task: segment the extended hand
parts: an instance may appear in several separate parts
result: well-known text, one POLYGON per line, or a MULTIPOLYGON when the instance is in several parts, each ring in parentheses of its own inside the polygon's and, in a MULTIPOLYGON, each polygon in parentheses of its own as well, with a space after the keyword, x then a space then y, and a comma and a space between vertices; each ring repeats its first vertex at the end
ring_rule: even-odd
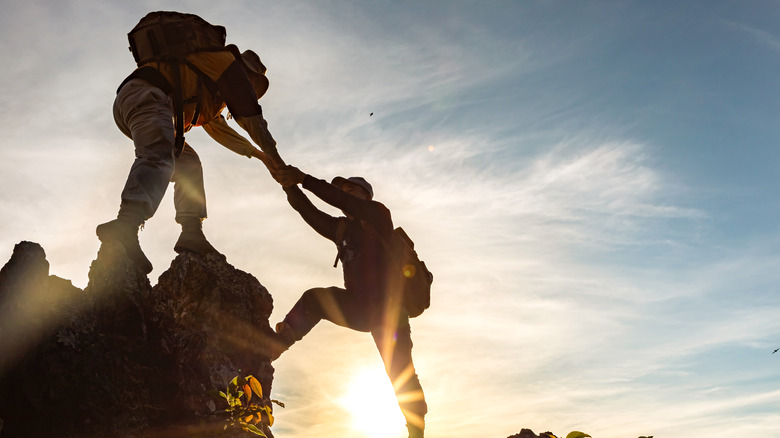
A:
POLYGON ((255 148, 253 152, 252 151, 252 156, 260 160, 264 163, 265 166, 269 168, 269 171, 273 166, 273 164, 268 156, 263 152, 259 149, 255 148))
POLYGON ((289 165, 281 168, 271 169, 272 175, 277 182, 285 188, 302 183, 306 175, 306 174, 296 167, 289 165))

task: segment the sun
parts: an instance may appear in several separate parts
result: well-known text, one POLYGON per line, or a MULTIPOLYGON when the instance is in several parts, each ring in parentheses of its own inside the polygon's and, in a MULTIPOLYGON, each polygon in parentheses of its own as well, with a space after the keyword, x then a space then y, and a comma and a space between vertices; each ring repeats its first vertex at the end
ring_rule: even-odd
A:
POLYGON ((392 438, 401 437, 406 435, 405 421, 397 403, 390 380, 381 367, 371 368, 366 367, 358 370, 353 374, 345 393, 339 400, 339 404, 349 412, 352 417, 352 426, 354 430, 360 432, 367 438, 392 438))

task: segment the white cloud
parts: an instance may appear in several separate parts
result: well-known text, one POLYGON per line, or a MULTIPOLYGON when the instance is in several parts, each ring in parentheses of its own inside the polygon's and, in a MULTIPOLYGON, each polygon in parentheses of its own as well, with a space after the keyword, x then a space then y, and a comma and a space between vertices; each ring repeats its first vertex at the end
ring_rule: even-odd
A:
POLYGON ((725 26, 750 35, 754 40, 770 48, 775 51, 780 51, 780 38, 768 31, 757 27, 754 27, 744 23, 729 21, 723 21, 725 26))
MULTIPOLYGON (((779 304, 773 299, 778 236, 766 236, 763 242, 724 243, 709 233, 715 213, 690 206, 700 192, 716 197, 725 187, 690 188, 677 181, 650 140, 627 138, 607 128, 615 122, 600 112, 593 127, 573 116, 594 104, 538 79, 524 84, 527 72, 544 75, 593 41, 579 38, 557 47, 538 22, 533 29, 550 38, 522 39, 474 21, 471 14, 375 4, 243 2, 231 9, 196 1, 187 5, 214 22, 227 25, 230 41, 257 50, 268 64, 272 87, 261 102, 284 159, 317 176, 362 175, 374 184, 377 199, 390 206, 396 224, 407 229, 436 276, 432 308, 412 323, 417 365, 431 405, 429 436, 475 435, 508 436, 525 427, 564 433, 577 428, 600 437, 717 435, 719 430, 765 436, 777 431, 777 417, 761 410, 778 406, 778 392, 768 389, 778 380, 770 353, 780 329, 773 316, 779 304)), ((42 242, 54 273, 84 287, 87 269, 98 248, 93 226, 114 216, 133 147, 114 127, 110 112, 115 86, 133 66, 124 36, 146 10, 165 8, 157 3, 97 6, 96 14, 72 3, 62 10, 17 5, 4 17, 0 53, 20 55, 0 72, 0 87, 14 109, 1 116, 0 160, 2 252, 24 239, 42 242), (64 51, 31 37, 53 28, 64 51)), ((205 232, 233 265, 257 276, 276 298, 273 322, 281 318, 306 288, 340 283, 341 271, 331 268, 335 249, 298 218, 260 164, 225 151, 201 133, 187 136, 203 159, 210 213, 205 232)), ((354 367, 381 365, 369 337, 323 323, 277 363, 276 396, 289 406, 278 412, 278 428, 290 436, 349 436, 344 410, 335 403, 354 367)), ((168 267, 177 233, 169 194, 140 237, 156 268, 152 279, 168 267)), ((767 32, 753 32, 773 48, 776 44, 767 32)))

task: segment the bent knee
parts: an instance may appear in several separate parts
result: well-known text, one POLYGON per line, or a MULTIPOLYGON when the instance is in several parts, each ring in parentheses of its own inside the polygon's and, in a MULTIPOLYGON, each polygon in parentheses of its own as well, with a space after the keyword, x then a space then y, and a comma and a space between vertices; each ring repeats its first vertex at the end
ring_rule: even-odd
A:
POLYGON ((332 287, 320 287, 316 288, 312 288, 305 291, 302 295, 302 299, 308 302, 313 303, 321 303, 333 297, 334 293, 338 288, 332 287))

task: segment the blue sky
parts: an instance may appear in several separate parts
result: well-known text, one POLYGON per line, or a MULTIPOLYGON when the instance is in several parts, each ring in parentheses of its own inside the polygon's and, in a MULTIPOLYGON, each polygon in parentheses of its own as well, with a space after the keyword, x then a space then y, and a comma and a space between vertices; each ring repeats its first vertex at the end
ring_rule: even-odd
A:
MULTIPOLYGON (((203 1, 172 2, 50 1, 6 2, 0 21, 0 92, 9 108, 0 117, 0 259, 7 260, 15 243, 28 239, 43 244, 53 273, 83 287, 99 245, 93 227, 113 217, 133 154, 132 145, 115 127, 110 112, 116 86, 134 67, 125 35, 146 12, 165 8, 190 12, 228 28, 228 41, 257 51, 267 66, 272 88, 260 101, 283 158, 315 176, 364 175, 409 234, 435 275, 433 307, 412 323, 415 362, 429 401, 428 436, 508 436, 525 427, 559 434, 580 429, 596 437, 780 436, 780 356, 770 354, 780 343, 778 164, 780 132, 774 122, 780 106, 780 1, 667 1, 581 1, 277 2, 248 0, 217 4, 203 1)), ((306 288, 341 283, 340 272, 331 268, 334 249, 299 220, 262 166, 220 147, 199 131, 187 136, 203 160, 209 210, 205 233, 231 264, 258 277, 275 297, 274 321, 279 320, 306 288)), ((359 405, 386 412, 387 394, 379 401, 353 394, 366 374, 382 384, 381 363, 368 336, 322 324, 276 363, 275 397, 287 403, 275 427, 277 437, 402 437, 402 420, 396 414, 384 430, 365 430, 351 417, 359 405)), ((177 233, 170 193, 139 237, 154 266, 151 282, 169 266, 177 233)))

